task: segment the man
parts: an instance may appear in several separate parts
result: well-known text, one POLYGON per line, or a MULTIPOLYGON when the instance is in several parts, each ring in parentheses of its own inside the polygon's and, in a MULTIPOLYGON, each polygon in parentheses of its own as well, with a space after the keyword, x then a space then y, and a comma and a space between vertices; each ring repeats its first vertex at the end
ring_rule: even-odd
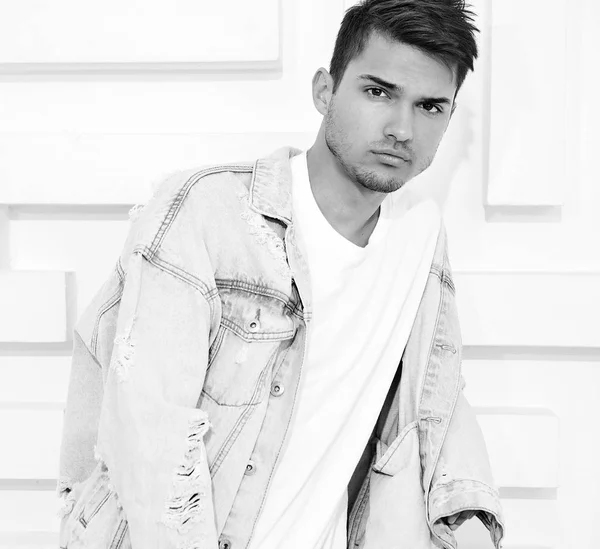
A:
POLYGON ((433 201, 416 201, 405 183, 430 165, 455 107, 454 100, 477 53, 471 14, 459 0, 369 0, 348 10, 338 35, 329 72, 321 67, 313 78, 313 100, 324 119, 315 143, 306 153, 286 148, 258 161, 181 172, 165 182, 135 220, 116 269, 78 323, 63 440, 60 489, 66 500, 61 547, 228 549, 306 549, 455 547, 454 529, 476 514, 489 529, 493 545, 499 549, 503 533, 501 511, 481 433, 462 392, 460 336, 443 226, 433 201))

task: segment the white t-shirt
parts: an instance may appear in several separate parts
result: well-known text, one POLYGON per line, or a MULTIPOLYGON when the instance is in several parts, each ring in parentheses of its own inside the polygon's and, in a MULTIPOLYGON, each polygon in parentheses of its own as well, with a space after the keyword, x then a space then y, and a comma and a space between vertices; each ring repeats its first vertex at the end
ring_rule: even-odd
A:
POLYGON ((321 212, 314 198, 309 182, 306 152, 292 159, 293 191, 293 218, 309 268, 313 301, 313 319, 308 327, 307 351, 294 416, 290 427, 289 438, 273 478, 250 545, 250 549, 346 549, 347 486, 372 431, 397 368, 413 324, 432 261, 440 224, 440 212, 434 201, 417 201, 406 187, 387 196, 382 204, 378 222, 365 249, 355 245, 333 229, 321 212))

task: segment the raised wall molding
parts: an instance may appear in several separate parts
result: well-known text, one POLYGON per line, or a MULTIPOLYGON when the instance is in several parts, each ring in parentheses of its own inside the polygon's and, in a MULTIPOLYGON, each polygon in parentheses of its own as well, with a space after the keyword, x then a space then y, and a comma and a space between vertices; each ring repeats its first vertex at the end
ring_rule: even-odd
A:
POLYGON ((49 409, 51 404, 61 409, 67 397, 67 393, 71 362, 71 356, 34 356, 30 354, 26 356, 0 356, 0 377, 3 381, 0 385, 0 409, 15 405, 24 408, 28 406, 35 407, 40 403, 45 403, 49 409))
POLYGON ((118 72, 136 70, 215 70, 240 68, 248 70, 280 67, 281 33, 279 0, 234 0, 211 3, 210 8, 203 3, 190 0, 146 2, 142 0, 106 0, 100 3, 83 3, 76 0, 56 0, 51 3, 22 0, 17 3, 0 3, 0 73, 13 73, 91 71, 118 72))
POLYGON ((312 144, 315 135, 311 133, 272 133, 169 134, 76 134, 66 133, 30 134, 0 133, 0 204, 37 204, 98 205, 102 204, 131 205, 147 200, 152 191, 152 186, 173 171, 216 164, 240 161, 249 162, 269 154, 278 148, 287 145, 306 148, 312 144))
MULTIPOLYGON (((509 408, 495 409, 475 408, 476 414, 487 444, 495 481, 499 487, 530 488, 555 488, 557 484, 558 452, 557 448, 558 428, 558 419, 548 410, 531 412, 525 409, 509 408)), ((63 417, 62 404, 50 402, 46 403, 14 403, 0 407, 0 431, 4 435, 5 449, 0 456, 0 479, 21 479, 36 480, 55 479, 58 472, 58 460, 63 417), (36 437, 23 436, 36 431, 36 437)))
POLYGON ((563 188, 566 183, 565 165, 566 91, 566 0, 545 0, 541 11, 539 0, 497 0, 490 3, 491 17, 491 59, 489 65, 491 82, 490 115, 489 168, 486 200, 486 206, 559 206, 563 204, 563 188))
POLYGON ((499 272, 455 272, 455 280, 460 322, 464 345, 481 347, 502 346, 516 347, 521 346, 527 347, 600 348, 600 323, 597 312, 600 301, 600 273, 591 273, 499 272))
MULTIPOLYGON (((62 410, 53 410, 0 408, 0 431, 4 433, 5 450, 0 457, 0 541, 3 547, 11 547, 7 541, 26 540, 35 531, 36 541, 49 543, 59 528, 55 515, 56 499, 53 485, 47 481, 55 478, 58 471, 59 444, 62 427, 62 410), (24 433, 36 433, 25 437, 24 433)), ((549 410, 516 408, 476 408, 477 417, 487 442, 494 474, 497 484, 509 483, 525 486, 556 485, 555 472, 558 453, 554 447, 556 436, 556 418, 549 410)), ((507 528, 506 548, 536 549, 551 548, 554 536, 551 526, 556 520, 556 501, 552 499, 537 500, 517 499, 503 499, 507 528), (540 527, 544 533, 544 539, 533 540, 540 527)))
POLYGON ((58 533, 52 532, 36 532, 14 533, 6 533, 4 534, 0 532, 0 546, 4 549, 56 549, 59 545, 59 538, 58 533))
POLYGON ((0 343, 52 343, 65 342, 71 339, 70 333, 75 308, 74 297, 73 273, 50 271, 7 271, 0 271, 0 343))
POLYGON ((523 488, 558 488, 559 422, 557 417, 551 410, 536 408, 485 408, 475 408, 479 425, 482 429, 489 454, 495 483, 500 487, 523 488))
POLYGON ((560 523, 559 508, 556 500, 527 500, 503 499, 502 504, 505 518, 506 534, 503 544, 503 548, 507 549, 511 547, 526 549, 537 549, 558 547, 559 532, 558 527, 560 523))
MULTIPOLYGON (((55 491, 4 490, 0 489, 0 541, 9 540, 27 540, 29 535, 37 532, 37 536, 32 536, 35 541, 38 536, 43 538, 42 534, 57 533, 59 529, 60 519, 58 514, 59 504, 55 491)), ((37 547, 33 544, 25 547, 37 547)), ((2 548, 7 546, 2 542, 2 548)))
POLYGON ((21 409, 17 408, 7 409, 0 408, 0 430, 6 445, 0 455, 0 479, 56 479, 58 473, 63 414, 63 409, 21 409))

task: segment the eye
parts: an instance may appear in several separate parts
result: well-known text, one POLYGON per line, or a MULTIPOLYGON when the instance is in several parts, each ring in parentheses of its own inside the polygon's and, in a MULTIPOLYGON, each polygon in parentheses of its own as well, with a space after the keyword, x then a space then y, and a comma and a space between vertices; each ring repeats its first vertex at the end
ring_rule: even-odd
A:
POLYGON ((425 102, 421 104, 421 106, 427 113, 434 114, 439 114, 443 113, 443 111, 440 107, 439 105, 433 103, 427 102, 425 102))
POLYGON ((372 97, 378 98, 385 97, 389 97, 388 95, 383 89, 375 87, 371 87, 364 90, 372 97))

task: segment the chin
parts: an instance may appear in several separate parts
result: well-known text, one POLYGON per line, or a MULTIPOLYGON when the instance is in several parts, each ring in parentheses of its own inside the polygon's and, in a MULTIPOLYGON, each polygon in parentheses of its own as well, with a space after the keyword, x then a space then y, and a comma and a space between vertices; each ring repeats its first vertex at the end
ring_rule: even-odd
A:
POLYGON ((377 180, 369 179, 360 181, 360 184, 365 188, 371 191, 382 193, 390 193, 394 192, 398 190, 405 185, 406 181, 402 179, 393 179, 378 178, 377 180))

